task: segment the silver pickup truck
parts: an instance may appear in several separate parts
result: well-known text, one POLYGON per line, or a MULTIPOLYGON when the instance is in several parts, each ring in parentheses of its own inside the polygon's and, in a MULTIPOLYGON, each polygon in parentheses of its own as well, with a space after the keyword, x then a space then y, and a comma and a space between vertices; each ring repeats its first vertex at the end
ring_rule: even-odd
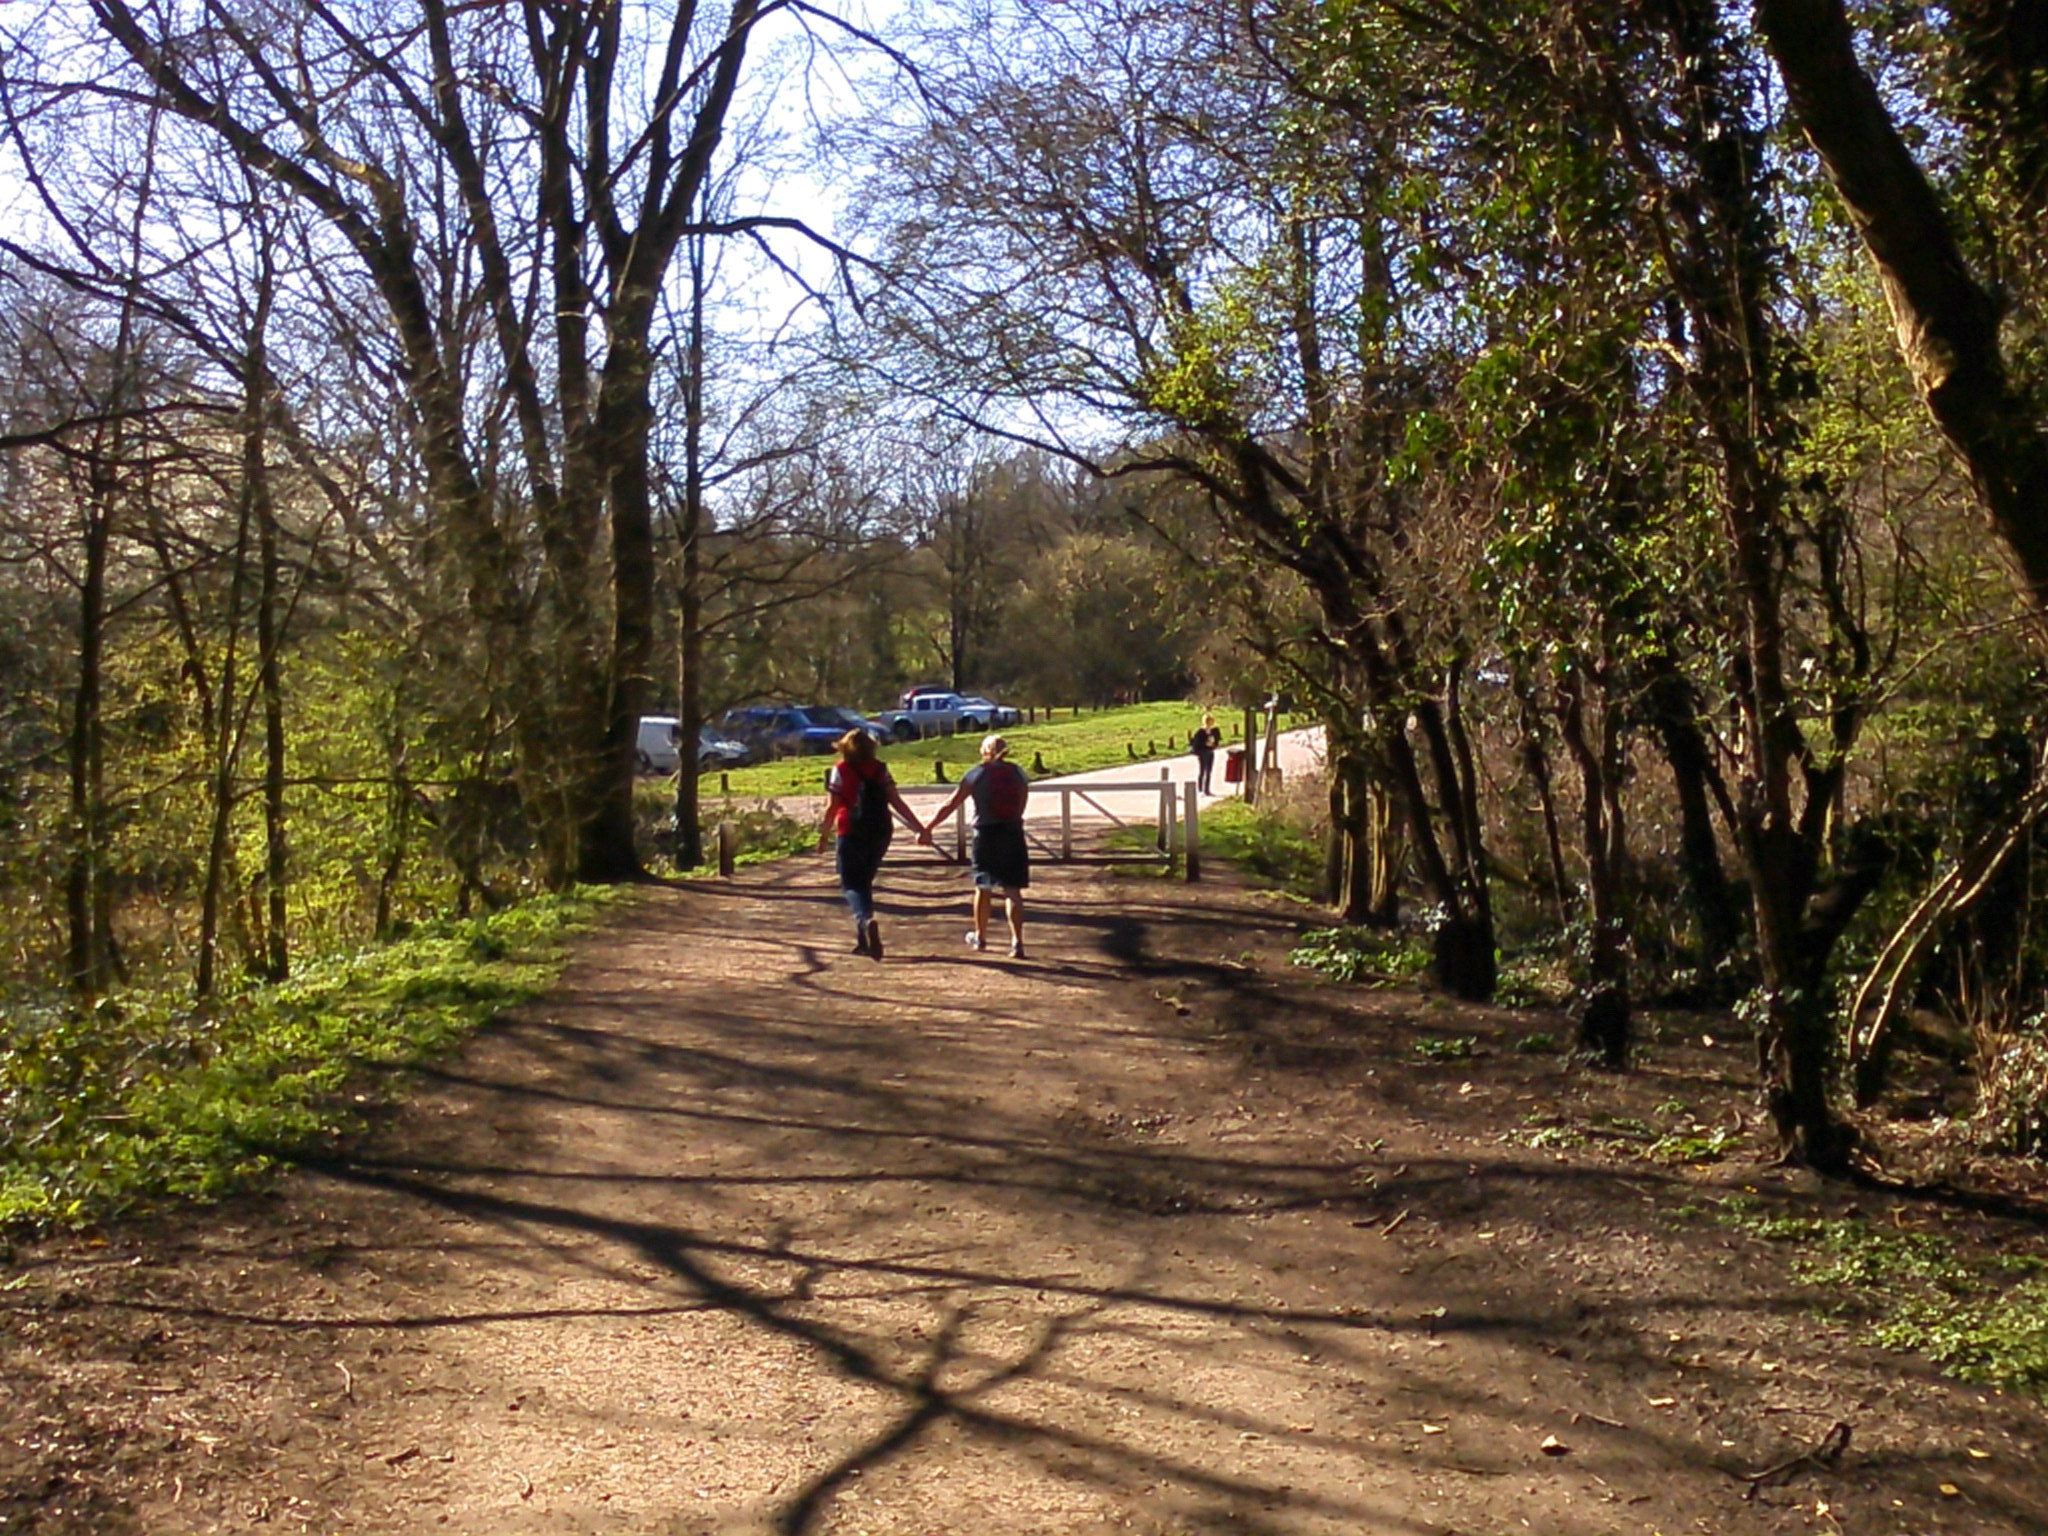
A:
POLYGON ((1020 717, 1017 710, 994 704, 989 700, 947 692, 928 692, 911 697, 906 708, 879 712, 874 718, 895 741, 903 742, 948 734, 976 732, 1016 723, 1020 717))

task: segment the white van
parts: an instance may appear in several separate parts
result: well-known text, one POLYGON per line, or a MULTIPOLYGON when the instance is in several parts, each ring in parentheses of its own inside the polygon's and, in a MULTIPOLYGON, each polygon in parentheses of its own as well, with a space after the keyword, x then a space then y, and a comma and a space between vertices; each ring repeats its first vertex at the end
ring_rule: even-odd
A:
POLYGON ((678 718, 669 716, 644 716, 639 719, 636 751, 638 768, 643 774, 674 774, 679 767, 678 732, 678 718))

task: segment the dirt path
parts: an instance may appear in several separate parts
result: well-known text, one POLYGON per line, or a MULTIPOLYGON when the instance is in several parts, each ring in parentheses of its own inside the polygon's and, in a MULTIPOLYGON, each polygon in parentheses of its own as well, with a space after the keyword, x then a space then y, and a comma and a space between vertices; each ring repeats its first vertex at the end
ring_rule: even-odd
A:
MULTIPOLYGON (((924 865, 886 873, 888 960, 853 957, 824 862, 811 858, 652 898, 591 944, 555 996, 507 1021, 437 1073, 355 1159, 193 1223, 20 1256, 5 1302, 0 1530, 759 1533, 1323 1533, 2038 1532, 2048 1526, 2038 1407, 1938 1382, 1914 1363, 1857 1349, 1812 1319, 1771 1252, 1682 1212, 1701 1177, 1771 1191, 1756 1166, 1690 1176, 1602 1150, 1535 1151, 1499 1133, 1588 1079, 1509 1047, 1531 1016, 1319 986, 1283 965, 1299 909, 1241 889, 1045 873, 1026 962, 968 954, 959 873, 924 865), (1816 1445, 1838 1419, 1854 1429, 1838 1465, 1795 1468, 1754 1495, 1743 1477, 1816 1445), (1482 1040, 1480 1060, 1418 1066, 1413 1043, 1457 1030, 1482 1040)), ((1675 1043, 1628 1079, 1590 1079, 1616 1110, 1677 1094, 1720 1116, 1743 1103, 1737 1052, 1675 1043)))

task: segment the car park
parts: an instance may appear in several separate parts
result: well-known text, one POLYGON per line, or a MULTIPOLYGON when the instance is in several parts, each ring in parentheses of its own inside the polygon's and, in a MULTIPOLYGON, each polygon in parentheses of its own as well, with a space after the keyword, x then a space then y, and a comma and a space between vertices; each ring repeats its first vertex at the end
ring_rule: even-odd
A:
POLYGON ((758 758, 827 754, 847 731, 858 727, 878 731, 877 724, 853 711, 836 706, 804 705, 750 706, 728 711, 721 724, 729 735, 746 745, 758 758))
MULTIPOLYGON (((674 774, 680 767, 680 731, 676 716, 640 716, 636 744, 636 764, 642 774, 674 774)), ((741 766, 752 758, 745 744, 720 733, 708 724, 699 729, 697 759, 700 772, 741 766)))

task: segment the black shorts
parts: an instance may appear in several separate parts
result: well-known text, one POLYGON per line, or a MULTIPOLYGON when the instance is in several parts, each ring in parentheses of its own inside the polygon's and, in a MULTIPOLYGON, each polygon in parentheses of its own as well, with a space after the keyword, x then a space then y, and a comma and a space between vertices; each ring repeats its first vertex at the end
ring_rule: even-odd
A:
POLYGON ((977 826, 974 832, 971 854, 974 884, 983 889, 1021 889, 1029 886, 1029 857, 1022 822, 996 822, 977 826))

